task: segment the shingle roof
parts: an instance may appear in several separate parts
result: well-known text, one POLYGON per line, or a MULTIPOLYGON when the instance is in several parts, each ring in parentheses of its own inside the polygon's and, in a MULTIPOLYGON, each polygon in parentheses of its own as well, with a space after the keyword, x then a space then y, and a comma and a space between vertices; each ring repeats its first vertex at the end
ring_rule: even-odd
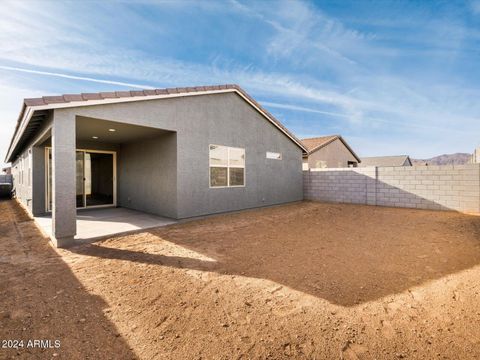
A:
POLYGON ((196 86, 190 87, 183 87, 156 89, 137 90, 133 91, 120 91, 92 93, 67 94, 56 96, 45 96, 37 98, 26 98, 24 100, 11 143, 9 148, 9 152, 18 131, 27 107, 32 107, 34 111, 36 107, 49 105, 54 109, 56 104, 73 104, 76 102, 94 101, 98 105, 98 101, 107 100, 111 101, 115 99, 130 98, 138 98, 139 100, 143 97, 159 95, 182 94, 201 92, 229 90, 238 92, 249 101, 266 117, 283 131, 305 152, 306 150, 302 142, 294 135, 278 120, 268 111, 264 108, 244 90, 238 84, 226 84, 224 85, 196 86))
POLYGON ((412 164, 408 155, 400 155, 398 156, 390 156, 370 157, 366 157, 362 158, 361 167, 377 166, 404 166, 405 161, 409 160, 408 161, 410 165, 412 164))
POLYGON ((357 160, 358 162, 362 161, 360 159, 344 139, 341 135, 330 135, 311 138, 301 139, 308 152, 308 155, 326 146, 331 143, 337 139, 339 139, 357 160))

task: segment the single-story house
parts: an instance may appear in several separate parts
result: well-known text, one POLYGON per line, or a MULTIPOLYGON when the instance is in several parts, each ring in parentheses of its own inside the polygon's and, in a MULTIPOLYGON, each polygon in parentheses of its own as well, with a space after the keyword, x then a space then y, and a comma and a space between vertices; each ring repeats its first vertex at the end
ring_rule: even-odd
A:
POLYGON ((307 148, 307 152, 303 158, 303 169, 307 170, 310 168, 332 168, 357 167, 360 162, 360 159, 340 134, 319 137, 302 139, 303 144, 307 148))
POLYGON ((408 155, 401 155, 397 156, 391 156, 369 157, 365 157, 361 158, 361 164, 358 166, 365 167, 371 167, 375 166, 380 167, 395 167, 408 166, 412 166, 412 161, 408 155))
POLYGON ((6 162, 12 162, 15 192, 18 200, 35 216, 50 212, 52 220, 52 239, 58 247, 72 244, 76 231, 76 215, 78 209, 97 207, 123 207, 170 218, 178 219, 303 200, 302 169, 302 156, 306 151, 303 143, 237 85, 214 86, 76 94, 25 99, 6 157, 6 162))

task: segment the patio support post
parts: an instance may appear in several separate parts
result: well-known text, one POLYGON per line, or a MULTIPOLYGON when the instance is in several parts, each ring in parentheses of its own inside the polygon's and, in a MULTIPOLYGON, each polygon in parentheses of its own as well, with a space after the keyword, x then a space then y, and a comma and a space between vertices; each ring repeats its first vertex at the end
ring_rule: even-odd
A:
POLYGON ((65 247, 73 244, 74 238, 76 234, 76 135, 75 116, 63 113, 55 109, 52 127, 52 201, 52 240, 57 247, 65 247))

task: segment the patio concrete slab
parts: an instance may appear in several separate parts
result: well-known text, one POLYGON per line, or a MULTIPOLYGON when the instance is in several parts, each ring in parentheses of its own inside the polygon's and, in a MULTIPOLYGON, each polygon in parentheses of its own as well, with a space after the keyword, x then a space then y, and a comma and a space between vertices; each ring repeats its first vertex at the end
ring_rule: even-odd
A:
MULTIPOLYGON (((92 241, 97 240, 115 235, 125 234, 176 223, 176 220, 125 208, 104 208, 100 209, 79 210, 77 213, 77 234, 74 240, 83 241, 92 241)), ((52 232, 52 222, 51 215, 34 217, 36 223, 47 236, 51 236, 52 232)))

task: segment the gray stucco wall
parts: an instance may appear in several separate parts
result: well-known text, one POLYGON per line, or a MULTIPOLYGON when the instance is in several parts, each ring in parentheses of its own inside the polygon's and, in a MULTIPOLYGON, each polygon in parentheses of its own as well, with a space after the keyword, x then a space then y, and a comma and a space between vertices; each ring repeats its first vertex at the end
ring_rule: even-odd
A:
MULTIPOLYGON (((301 200, 303 196, 302 175, 302 150, 260 114, 235 93, 203 95, 166 99, 62 109, 55 109, 55 118, 74 116, 82 116, 152 127, 176 132, 177 153, 177 195, 176 216, 172 216, 172 208, 158 212, 151 210, 163 206, 159 203, 154 205, 152 200, 140 195, 134 205, 136 209, 153 212, 163 215, 181 218, 269 205, 301 200), (232 146, 246 148, 246 186, 241 188, 209 189, 209 144, 232 146), (266 159, 266 151, 282 152, 282 160, 266 159)), ((120 180, 120 202, 124 207, 128 202, 128 194, 138 194, 138 183, 120 180)), ((152 171, 151 185, 164 182, 159 177, 159 172, 152 171)), ((135 158, 134 149, 130 154, 124 155, 122 146, 120 158, 135 158)), ((165 201, 172 201, 173 196, 169 195, 165 201)), ((152 145, 153 155, 158 150, 152 145)), ((144 153, 146 158, 151 155, 144 153)))
POLYGON ((117 204, 120 206, 139 210, 155 214, 176 218, 177 214, 177 165, 176 142, 176 133, 169 133, 144 141, 122 144, 117 161, 118 165, 117 172, 117 204))

